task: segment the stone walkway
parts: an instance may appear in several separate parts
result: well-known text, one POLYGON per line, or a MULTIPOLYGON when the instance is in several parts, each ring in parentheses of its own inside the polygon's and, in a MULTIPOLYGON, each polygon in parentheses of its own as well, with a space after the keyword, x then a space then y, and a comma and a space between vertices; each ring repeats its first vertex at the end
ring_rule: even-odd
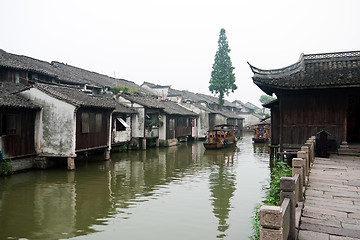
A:
POLYGON ((316 158, 310 174, 309 181, 306 192, 306 198, 300 224, 298 239, 301 240, 351 240, 360 239, 360 157, 354 157, 342 156, 333 155, 329 159, 323 158, 316 158))

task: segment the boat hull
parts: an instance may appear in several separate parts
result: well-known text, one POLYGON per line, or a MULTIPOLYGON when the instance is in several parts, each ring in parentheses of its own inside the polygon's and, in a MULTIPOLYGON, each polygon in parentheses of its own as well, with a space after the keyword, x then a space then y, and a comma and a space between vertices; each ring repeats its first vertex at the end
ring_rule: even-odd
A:
POLYGON ((253 138, 253 142, 256 143, 264 143, 269 141, 269 139, 267 138, 253 138))
POLYGON ((220 149, 234 147, 236 146, 236 142, 228 143, 210 143, 204 142, 203 144, 206 149, 220 149))

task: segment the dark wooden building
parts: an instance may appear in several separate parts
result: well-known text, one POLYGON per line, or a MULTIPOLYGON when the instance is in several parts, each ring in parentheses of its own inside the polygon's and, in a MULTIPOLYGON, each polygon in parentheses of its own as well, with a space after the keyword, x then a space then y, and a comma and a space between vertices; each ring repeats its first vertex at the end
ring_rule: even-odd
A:
POLYGON ((268 95, 275 94, 278 99, 264 106, 271 108, 271 144, 274 146, 279 146, 281 151, 294 148, 299 148, 310 136, 314 136, 321 131, 325 130, 330 134, 329 137, 332 141, 335 148, 339 147, 341 144, 356 143, 360 142, 360 51, 353 51, 351 52, 345 52, 318 54, 302 54, 298 62, 285 68, 269 70, 263 70, 250 65, 253 72, 253 82, 268 95))
POLYGON ((34 139, 35 129, 35 117, 37 112, 40 111, 40 107, 31 103, 15 93, 24 87, 23 85, 6 82, 7 83, 0 83, 1 87, 0 88, 0 149, 6 157, 15 158, 23 157, 35 155, 34 139))

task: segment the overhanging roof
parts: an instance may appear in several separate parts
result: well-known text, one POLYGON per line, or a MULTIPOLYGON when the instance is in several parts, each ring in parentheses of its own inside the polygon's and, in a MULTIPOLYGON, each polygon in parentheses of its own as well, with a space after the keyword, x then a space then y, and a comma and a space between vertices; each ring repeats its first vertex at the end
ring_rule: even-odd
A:
POLYGON ((326 53, 322 54, 301 54, 299 61, 289 66, 279 69, 265 70, 257 68, 248 63, 254 74, 252 78, 254 83, 266 93, 270 95, 278 90, 293 90, 310 89, 327 88, 350 87, 360 87, 360 51, 353 51, 349 52, 326 53))

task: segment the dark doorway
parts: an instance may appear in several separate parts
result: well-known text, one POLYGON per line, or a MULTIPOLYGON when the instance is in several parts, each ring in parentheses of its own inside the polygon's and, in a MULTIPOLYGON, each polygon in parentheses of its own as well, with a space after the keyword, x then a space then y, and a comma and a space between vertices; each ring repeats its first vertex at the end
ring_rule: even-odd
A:
POLYGON ((349 98, 347 114, 347 141, 351 143, 360 143, 360 96, 358 95, 351 95, 349 98))

